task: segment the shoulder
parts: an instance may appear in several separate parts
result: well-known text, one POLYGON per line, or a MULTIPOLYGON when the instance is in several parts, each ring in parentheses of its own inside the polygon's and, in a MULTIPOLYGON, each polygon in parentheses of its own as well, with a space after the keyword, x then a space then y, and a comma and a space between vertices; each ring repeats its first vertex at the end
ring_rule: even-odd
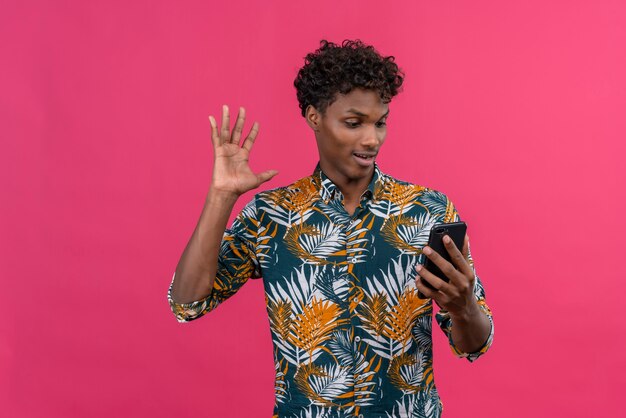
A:
POLYGON ((433 196, 440 198, 447 199, 446 195, 438 191, 423 185, 396 178, 388 174, 380 172, 376 185, 376 190, 384 193, 387 197, 391 197, 394 195, 404 195, 409 193, 416 199, 420 199, 424 197, 433 196))
POLYGON ((389 188, 394 187, 401 187, 405 188, 408 187, 418 189, 424 189, 425 187, 419 184, 399 179, 387 173, 379 172, 378 183, 385 186, 389 188))
POLYGON ((425 209, 431 216, 435 216, 445 222, 452 222, 458 215, 453 203, 447 195, 440 191, 423 185, 395 178, 389 174, 381 173, 377 193, 378 197, 402 204, 408 204, 425 209))
POLYGON ((266 190, 256 194, 254 200, 259 204, 269 204, 272 206, 282 206, 283 203, 296 200, 301 203, 312 201, 319 198, 320 182, 319 177, 312 175, 299 179, 288 185, 266 190))

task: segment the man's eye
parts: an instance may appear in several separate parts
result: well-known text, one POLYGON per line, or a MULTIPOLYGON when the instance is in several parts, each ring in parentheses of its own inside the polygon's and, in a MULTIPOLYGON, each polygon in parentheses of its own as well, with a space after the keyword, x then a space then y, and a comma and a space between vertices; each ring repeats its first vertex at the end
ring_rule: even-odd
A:
POLYGON ((380 128, 386 126, 386 121, 380 121, 376 123, 376 127, 380 128))
POLYGON ((355 128, 359 126, 360 124, 360 122, 356 121, 345 121, 346 125, 351 128, 355 128))

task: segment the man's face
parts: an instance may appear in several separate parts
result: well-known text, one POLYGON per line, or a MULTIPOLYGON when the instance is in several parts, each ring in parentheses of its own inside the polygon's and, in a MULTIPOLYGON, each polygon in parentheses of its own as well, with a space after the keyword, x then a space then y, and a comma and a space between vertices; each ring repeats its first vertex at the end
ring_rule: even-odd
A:
POLYGON ((307 116, 311 125, 314 129, 319 152, 321 169, 332 179, 341 183, 350 183, 370 180, 374 169, 374 161, 386 137, 386 119, 389 111, 388 104, 383 103, 378 93, 372 90, 356 89, 345 95, 339 95, 333 103, 328 106, 323 116, 313 109, 307 116))

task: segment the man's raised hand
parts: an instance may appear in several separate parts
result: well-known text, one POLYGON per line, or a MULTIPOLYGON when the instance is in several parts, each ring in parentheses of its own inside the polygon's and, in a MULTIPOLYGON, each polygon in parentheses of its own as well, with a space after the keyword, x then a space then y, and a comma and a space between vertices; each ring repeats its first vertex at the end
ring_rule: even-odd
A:
POLYGON ((259 128, 256 121, 240 146, 245 119, 245 109, 241 107, 231 134, 230 129, 230 117, 228 107, 224 104, 222 114, 222 122, 219 130, 214 116, 209 116, 211 127, 211 136, 214 152, 214 164, 211 188, 216 191, 240 195, 259 186, 272 178, 279 172, 275 170, 269 170, 256 174, 251 169, 248 162, 250 152, 256 139, 259 128))

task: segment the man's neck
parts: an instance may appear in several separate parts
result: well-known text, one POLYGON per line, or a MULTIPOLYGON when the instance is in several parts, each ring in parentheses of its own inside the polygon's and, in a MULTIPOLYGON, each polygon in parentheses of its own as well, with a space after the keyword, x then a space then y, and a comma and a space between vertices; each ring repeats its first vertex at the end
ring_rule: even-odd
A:
POLYGON ((352 204, 356 202, 358 204, 362 195, 367 189, 374 175, 374 169, 369 176, 358 179, 351 179, 331 170, 325 170, 321 165, 321 168, 324 173, 342 193, 344 197, 344 206, 348 203, 352 204))

